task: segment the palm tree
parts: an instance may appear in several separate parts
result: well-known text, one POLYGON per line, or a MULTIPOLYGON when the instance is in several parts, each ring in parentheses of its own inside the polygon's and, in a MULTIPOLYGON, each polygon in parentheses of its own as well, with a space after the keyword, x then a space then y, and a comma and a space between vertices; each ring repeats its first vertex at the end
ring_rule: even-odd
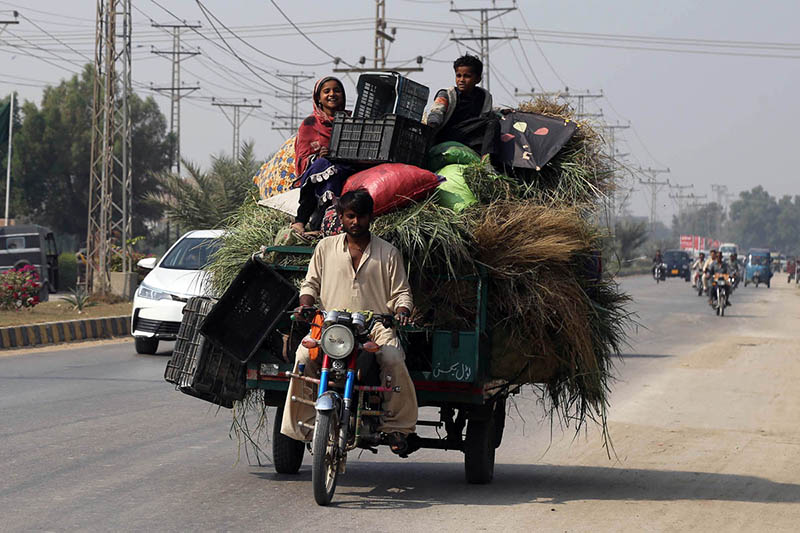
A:
POLYGON ((210 170, 205 172, 197 165, 187 161, 182 162, 189 176, 183 177, 173 173, 164 173, 159 176, 161 192, 147 194, 148 199, 162 208, 169 221, 187 229, 210 229, 218 226, 227 218, 235 213, 248 194, 256 191, 252 178, 258 171, 261 164, 256 160, 252 143, 245 143, 237 160, 224 154, 213 158, 210 170))

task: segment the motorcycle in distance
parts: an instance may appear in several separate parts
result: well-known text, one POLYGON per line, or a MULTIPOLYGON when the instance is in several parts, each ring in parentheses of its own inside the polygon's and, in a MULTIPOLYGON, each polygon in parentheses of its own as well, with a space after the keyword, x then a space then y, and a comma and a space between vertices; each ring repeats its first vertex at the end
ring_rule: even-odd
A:
POLYGON ((727 274, 721 273, 715 274, 711 282, 711 290, 712 300, 711 304, 718 316, 724 316, 725 310, 728 304, 728 291, 730 290, 731 284, 730 276, 727 274))
POLYGON ((693 290, 696 289, 698 296, 702 296, 704 291, 703 284, 703 276, 702 269, 695 269, 693 273, 693 290))
POLYGON ((328 505, 334 496, 338 475, 345 472, 347 453, 359 447, 377 453, 375 446, 385 444, 383 435, 376 430, 384 413, 381 409, 381 393, 399 392, 399 387, 391 386, 391 377, 387 375, 385 384, 381 385, 378 366, 374 354, 381 348, 368 337, 372 326, 379 322, 388 328, 395 324, 393 315, 375 314, 370 311, 352 312, 335 310, 325 311, 312 307, 304 307, 300 312, 301 317, 318 326, 318 335, 307 335, 301 343, 310 350, 320 348, 322 360, 319 380, 304 375, 304 365, 295 373, 287 372, 287 376, 318 385, 318 395, 315 403, 292 395, 291 401, 306 403, 315 406, 316 412, 311 451, 313 457, 312 470, 312 484, 315 501, 322 506, 328 505))
POLYGON ((656 263, 654 270, 653 275, 657 283, 661 282, 666 280, 666 264, 662 262, 657 264, 656 263))

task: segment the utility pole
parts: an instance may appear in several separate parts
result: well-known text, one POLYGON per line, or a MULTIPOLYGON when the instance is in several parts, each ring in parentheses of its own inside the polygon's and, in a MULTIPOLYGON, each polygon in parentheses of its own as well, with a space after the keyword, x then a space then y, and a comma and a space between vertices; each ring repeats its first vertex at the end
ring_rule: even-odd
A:
POLYGON ((227 119, 233 127, 232 156, 235 161, 239 156, 239 151, 241 147, 240 142, 240 128, 243 123, 252 113, 256 109, 262 107, 259 99, 257 104, 248 103, 247 99, 243 99, 243 103, 228 103, 218 102, 212 96, 212 105, 219 107, 227 119), (243 118, 241 115, 241 109, 246 109, 247 111, 243 118), (231 115, 227 114, 230 109, 231 115))
MULTIPOLYGON (((7 165, 5 204, 4 226, 9 226, 10 186, 11 170, 12 148, 13 126, 15 93, 11 91, 10 100, 8 134, 7 165)), ((7 25, 12 24, 19 24, 17 11, 13 11, 14 20, 0 20, 0 35, 5 30, 7 25)), ((4 128, 5 124, 0 124, 0 128, 4 128)))
POLYGON ((386 21, 386 0, 376 0, 375 38, 374 43, 374 69, 386 69, 386 41, 394 42, 395 38, 396 28, 391 28, 391 35, 386 33, 387 24, 386 21))
POLYGON ((290 100, 290 115, 276 115, 274 118, 285 121, 283 125, 272 124, 272 129, 280 131, 285 130, 291 132, 298 132, 299 123, 306 117, 299 115, 299 103, 309 98, 310 94, 302 91, 301 82, 314 79, 314 75, 302 73, 296 74, 285 74, 277 73, 276 76, 290 81, 292 89, 290 94, 282 94, 276 93, 275 96, 277 98, 290 100))
POLYGON ((132 201, 131 147, 132 131, 129 110, 129 100, 131 93, 131 0, 97 0, 91 140, 91 156, 86 253, 87 261, 86 282, 87 292, 109 292, 111 286, 109 270, 111 258, 119 256, 125 281, 122 296, 130 297, 131 260, 128 243, 131 236, 132 201), (119 247, 112 246, 112 241, 119 238, 119 247))
POLYGON ((9 24, 15 24, 13 25, 19 24, 19 21, 17 20, 19 15, 18 11, 14 10, 12 13, 14 18, 12 21, 11 19, 7 20, 0 20, 0 34, 4 33, 3 32, 9 24))
POLYGON ((487 91, 490 90, 490 68, 489 45, 490 41, 495 40, 509 40, 519 38, 515 35, 493 36, 489 35, 489 22, 494 19, 501 17, 517 9, 515 0, 512 7, 470 8, 456 9, 452 1, 450 12, 457 13, 469 13, 478 12, 480 18, 479 22, 480 26, 480 37, 471 36, 451 37, 450 40, 463 44, 469 49, 478 54, 484 66, 483 70, 482 83, 485 87, 487 91), (476 50, 463 41, 479 41, 480 50, 476 50))
POLYGON ((712 184, 711 187, 712 191, 716 196, 716 201, 721 207, 722 203, 722 199, 728 191, 728 187, 725 185, 716 184, 712 184))
POLYGON ((669 197, 674 200, 678 208, 678 212, 679 218, 682 214, 683 210, 683 201, 681 200, 694 197, 691 195, 684 195, 683 192, 685 190, 694 188, 694 184, 684 185, 677 185, 670 184, 669 188, 678 191, 674 194, 670 193, 669 197))
POLYGON ((180 101, 185 90, 187 95, 199 89, 199 85, 191 86, 182 85, 180 79, 180 64, 183 56, 189 57, 199 55, 200 51, 182 51, 180 44, 181 29, 194 29, 202 27, 199 23, 195 24, 162 24, 154 23, 150 25, 155 28, 170 28, 173 35, 173 44, 172 51, 151 50, 151 53, 170 58, 172 62, 172 68, 171 87, 152 87, 154 91, 163 92, 169 91, 171 104, 170 111, 170 133, 174 135, 175 145, 172 155, 171 166, 179 176, 181 169, 180 134, 180 101))
POLYGON ((618 215, 626 215, 629 213, 628 209, 630 201, 632 194, 636 189, 632 186, 628 187, 624 186, 617 187, 617 191, 619 194, 619 200, 616 206, 618 215))
POLYGON ((356 73, 380 71, 385 72, 420 72, 424 70, 421 65, 423 60, 422 56, 417 56, 416 61, 417 67, 386 67, 387 51, 386 41, 392 44, 395 40, 396 28, 392 27, 387 34, 386 9, 386 0, 375 0, 376 7, 373 64, 373 68, 365 67, 366 61, 366 56, 361 56, 358 61, 360 67, 339 68, 338 66, 342 60, 338 57, 334 59, 334 67, 333 72, 348 73, 356 73))
POLYGON ((665 169, 653 169, 649 167, 646 170, 641 168, 638 170, 644 174, 648 175, 648 179, 644 180, 640 178, 638 183, 650 187, 651 196, 650 209, 651 207, 650 220, 650 228, 651 234, 654 230, 656 221, 658 194, 663 187, 669 185, 669 180, 659 181, 656 178, 658 174, 670 172, 669 168, 665 169))
POLYGON ((608 143, 611 158, 616 163, 618 158, 626 157, 629 153, 622 153, 618 152, 616 146, 617 142, 616 131, 630 128, 629 124, 606 124, 601 127, 608 132, 608 143))

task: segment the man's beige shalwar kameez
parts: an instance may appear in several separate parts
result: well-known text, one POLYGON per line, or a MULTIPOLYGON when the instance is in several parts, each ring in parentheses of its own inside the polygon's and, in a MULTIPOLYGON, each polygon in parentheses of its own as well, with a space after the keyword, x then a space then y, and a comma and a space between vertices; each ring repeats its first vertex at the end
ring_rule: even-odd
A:
MULTIPOLYGON (((365 249, 357 270, 354 270, 345 235, 323 238, 317 246, 312 257, 306 277, 301 287, 300 294, 314 297, 319 307, 326 310, 343 309, 381 313, 394 313, 398 307, 414 308, 401 253, 394 246, 374 235, 365 249)), ((400 387, 400 392, 385 393, 383 408, 390 412, 379 429, 385 432, 412 433, 415 429, 418 409, 414 386, 404 362, 404 352, 393 330, 376 323, 370 336, 382 348, 376 355, 380 368, 381 381, 388 375, 392 377, 392 385, 400 387)), ((298 420, 313 426, 316 410, 311 406, 290 400, 292 395, 314 401, 316 386, 299 380, 292 380, 287 395, 281 429, 282 433, 297 440, 310 440, 313 432, 297 424, 298 420)), ((305 375, 317 377, 322 360, 310 361, 308 349, 300 345, 296 351, 295 373, 299 364, 305 364, 305 375)))

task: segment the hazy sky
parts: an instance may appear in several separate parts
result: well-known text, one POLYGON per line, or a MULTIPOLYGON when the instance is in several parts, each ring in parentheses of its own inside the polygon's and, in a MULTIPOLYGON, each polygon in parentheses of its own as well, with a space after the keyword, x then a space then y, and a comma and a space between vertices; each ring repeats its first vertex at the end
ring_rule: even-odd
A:
MULTIPOLYGON (((628 153, 630 167, 670 168, 671 174, 658 176, 680 185, 694 184, 693 193, 713 198, 710 184, 726 184, 733 193, 761 184, 773 195, 799 194, 794 165, 800 148, 795 126, 800 120, 797 93, 800 86, 800 42, 797 30, 799 1, 684 0, 656 1, 637 0, 600 2, 520 0, 515 11, 491 22, 491 35, 509 34, 517 27, 523 40, 491 42, 491 90, 497 104, 514 104, 513 90, 561 90, 565 84, 572 90, 602 91, 605 98, 587 101, 587 111, 602 112, 607 123, 630 123, 633 128, 618 132, 620 151, 628 153), (683 44, 664 44, 664 39, 686 39, 683 44), (705 47, 699 40, 726 41, 705 47), (686 50, 694 53, 652 50, 665 48, 686 50), (527 36, 532 29, 539 45, 527 36)), ((151 28, 150 19, 163 23, 177 22, 159 4, 187 22, 200 22, 207 40, 187 29, 182 40, 187 49, 203 51, 201 56, 185 59, 181 79, 188 85, 199 83, 202 89, 182 101, 182 155, 206 166, 210 155, 231 151, 232 128, 221 112, 206 100, 212 96, 228 101, 261 98, 264 107, 242 126, 242 140, 253 140, 261 157, 276 149, 289 133, 271 130, 274 113, 289 114, 288 100, 276 98, 273 86, 289 87, 273 73, 302 71, 319 77, 331 73, 332 61, 289 26, 270 0, 203 0, 204 7, 254 48, 289 63, 325 63, 314 67, 281 63, 256 52, 214 22, 228 44, 267 82, 260 79, 224 48, 195 1, 184 0, 133 0, 134 83, 169 85, 170 61, 151 53, 151 48, 170 50, 172 38, 163 30, 151 28)), ((0 94, 16 89, 23 98, 39 102, 43 82, 56 83, 93 55, 95 2, 91 0, 0 0, 0 10, 18 10, 25 17, 0 36, 0 94)), ((450 27, 460 36, 477 22, 450 12, 450 0, 387 0, 388 25, 397 28, 396 41, 389 50, 389 66, 421 55, 432 58, 423 63, 424 71, 411 76, 434 90, 452 84, 451 61, 459 55, 459 46, 448 40, 450 27)), ((322 1, 276 0, 277 4, 320 47, 352 64, 361 56, 372 57, 375 5, 373 0, 322 1)), ((648 214, 649 196, 638 186, 630 205, 635 214, 648 214)), ((666 189, 660 195, 658 217, 666 221, 674 208, 666 189)), ((458 0, 457 8, 491 7, 491 2, 458 0)), ((349 107, 355 103, 354 76, 347 83, 349 107)), ((155 96, 168 117, 168 98, 155 96)), ((301 107, 301 115, 310 112, 309 99, 301 107)), ((10 11, 2 11, 0 19, 11 17, 10 11)), ((513 3, 497 1, 498 8, 513 3)))

